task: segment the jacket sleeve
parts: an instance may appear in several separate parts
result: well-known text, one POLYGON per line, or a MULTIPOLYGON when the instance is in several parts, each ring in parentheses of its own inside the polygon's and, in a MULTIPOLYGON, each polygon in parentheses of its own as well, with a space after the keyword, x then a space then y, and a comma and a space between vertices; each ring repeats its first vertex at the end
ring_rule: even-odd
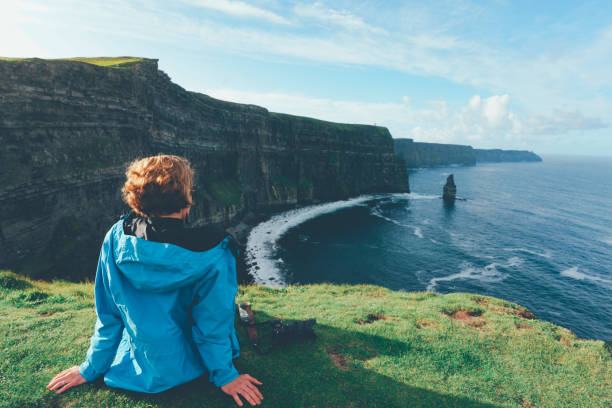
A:
POLYGON ((97 318, 93 334, 90 341, 90 346, 87 352, 85 361, 79 366, 79 371, 86 381, 92 381, 104 374, 110 367, 114 359, 118 345, 121 339, 124 326, 120 313, 110 294, 107 269, 109 267, 108 262, 113 262, 110 239, 108 235, 103 244, 99 259, 95 281, 95 302, 97 318))
MULTIPOLYGON (((234 356, 231 337, 234 330, 235 297, 237 289, 235 263, 235 257, 227 248, 224 252, 223 259, 211 274, 210 278, 201 283, 198 289, 192 312, 194 323, 192 330, 193 334, 193 339, 198 349, 204 364, 210 375, 210 381, 218 387, 225 385, 238 377, 238 372, 231 361, 234 356)), ((228 239, 221 244, 227 247, 228 239)))

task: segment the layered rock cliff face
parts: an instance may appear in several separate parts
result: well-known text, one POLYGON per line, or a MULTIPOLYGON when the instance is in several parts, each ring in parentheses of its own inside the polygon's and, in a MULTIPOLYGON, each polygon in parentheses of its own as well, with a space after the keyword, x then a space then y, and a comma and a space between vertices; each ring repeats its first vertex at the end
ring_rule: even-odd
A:
POLYGON ((341 124, 270 112, 261 107, 227 102, 184 90, 158 69, 156 60, 145 60, 118 68, 101 67, 81 62, 31 60, 27 61, 0 61, 0 259, 0 267, 12 267, 34 277, 93 278, 99 247, 105 232, 126 208, 119 197, 126 164, 136 158, 159 153, 180 154, 190 159, 196 170, 195 206, 191 218, 198 223, 235 223, 248 213, 268 211, 285 206, 340 199, 364 193, 409 191, 404 162, 395 156, 393 141, 387 129, 373 126, 341 124))
POLYGON ((471 146, 465 145, 446 144, 415 142, 411 139, 399 138, 394 140, 396 153, 405 160, 408 168, 413 168, 432 167, 450 165, 474 165, 479 162, 512 162, 535 161, 543 161, 538 155, 529 151, 490 149, 475 149, 471 146))
POLYGON ((405 159, 408 168, 416 168, 441 166, 450 164, 473 165, 477 162, 472 146, 446 144, 415 142, 411 139, 394 139, 396 152, 401 157, 405 159))
POLYGON ((490 149, 474 149, 477 162, 537 162, 542 161, 541 157, 533 152, 528 151, 512 150, 490 149))

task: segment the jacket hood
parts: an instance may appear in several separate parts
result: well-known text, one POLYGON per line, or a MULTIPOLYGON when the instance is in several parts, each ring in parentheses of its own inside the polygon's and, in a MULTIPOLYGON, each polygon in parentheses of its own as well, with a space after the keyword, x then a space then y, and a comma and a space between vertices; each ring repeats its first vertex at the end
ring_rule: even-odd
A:
POLYGON ((113 252, 116 266, 135 288, 142 291, 159 293, 170 291, 193 284, 214 274, 217 262, 221 259, 230 239, 228 236, 216 246, 206 251, 199 252, 191 251, 176 245, 151 241, 125 234, 123 230, 123 219, 115 225, 113 236, 113 252))

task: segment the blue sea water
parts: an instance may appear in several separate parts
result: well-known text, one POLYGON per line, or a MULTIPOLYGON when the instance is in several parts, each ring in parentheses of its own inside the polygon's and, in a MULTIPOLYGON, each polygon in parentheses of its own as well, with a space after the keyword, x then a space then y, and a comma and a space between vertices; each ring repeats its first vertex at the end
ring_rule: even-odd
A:
POLYGON ((279 215, 252 232, 247 253, 258 267, 254 274, 260 282, 275 285, 324 282, 345 283, 370 283, 397 290, 416 291, 432 290, 440 293, 467 292, 499 297, 525 306, 540 318, 567 327, 581 337, 612 340, 612 159, 550 156, 539 163, 500 163, 482 164, 472 167, 453 167, 415 170, 410 173, 411 194, 364 196, 352 200, 309 207, 279 215), (453 173, 459 197, 466 198, 449 207, 439 198, 447 176, 453 173))

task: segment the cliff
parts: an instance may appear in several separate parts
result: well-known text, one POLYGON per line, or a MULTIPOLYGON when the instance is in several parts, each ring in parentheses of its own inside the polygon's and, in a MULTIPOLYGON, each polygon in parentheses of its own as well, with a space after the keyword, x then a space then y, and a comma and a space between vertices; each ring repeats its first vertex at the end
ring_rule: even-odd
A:
POLYGON ((374 126, 341 124, 270 112, 261 107, 227 102, 184 90, 157 68, 157 60, 131 58, 124 63, 102 58, 90 63, 71 60, 0 60, 0 257, 0 267, 11 267, 33 277, 93 278, 100 244, 105 232, 126 208, 121 201, 119 189, 123 182, 125 165, 135 158, 158 153, 179 154, 190 159, 196 170, 195 206, 191 218, 197 223, 236 223, 246 214, 269 211, 283 207, 327 200, 337 200, 364 193, 409 191, 404 162, 395 156, 393 141, 388 129, 374 126))
POLYGON ((541 157, 534 153, 529 151, 510 150, 492 149, 474 149, 477 162, 537 162, 542 161, 541 157))
MULTIPOLYGON (((255 285, 239 287, 237 302, 251 302, 257 323, 276 317, 286 320, 316 318, 316 340, 296 342, 275 348, 267 355, 259 355, 249 346, 244 326, 237 325, 241 354, 234 364, 240 373, 248 373, 262 382, 263 406, 268 407, 517 407, 609 407, 612 400, 612 359, 609 342, 580 339, 567 329, 538 319, 527 309, 505 300, 465 293, 439 295, 435 293, 394 291, 370 285, 321 285, 292 286, 276 289, 255 285)), ((101 380, 79 386, 59 396, 44 388, 54 374, 83 361, 96 319, 92 283, 43 282, 27 280, 15 274, 0 271, 0 315, 12 317, 0 319, 0 348, 3 360, 0 393, 0 407, 121 407, 125 408, 236 407, 235 402, 208 382, 208 375, 158 395, 143 395, 105 386, 101 380)), ((270 327, 260 324, 261 348, 267 348, 270 343, 270 327)))
POLYGON ((529 151, 490 149, 475 149, 471 146, 465 145, 446 144, 415 142, 411 139, 402 138, 394 139, 395 150, 398 155, 405 160, 408 168, 414 168, 431 167, 451 165, 474 165, 479 162, 511 162, 534 161, 543 161, 538 155, 529 151))
POLYGON ((415 142, 411 139, 394 139, 396 153, 405 160, 408 168, 417 168, 442 166, 451 164, 468 165, 474 165, 476 160, 472 146, 446 144, 415 142))

